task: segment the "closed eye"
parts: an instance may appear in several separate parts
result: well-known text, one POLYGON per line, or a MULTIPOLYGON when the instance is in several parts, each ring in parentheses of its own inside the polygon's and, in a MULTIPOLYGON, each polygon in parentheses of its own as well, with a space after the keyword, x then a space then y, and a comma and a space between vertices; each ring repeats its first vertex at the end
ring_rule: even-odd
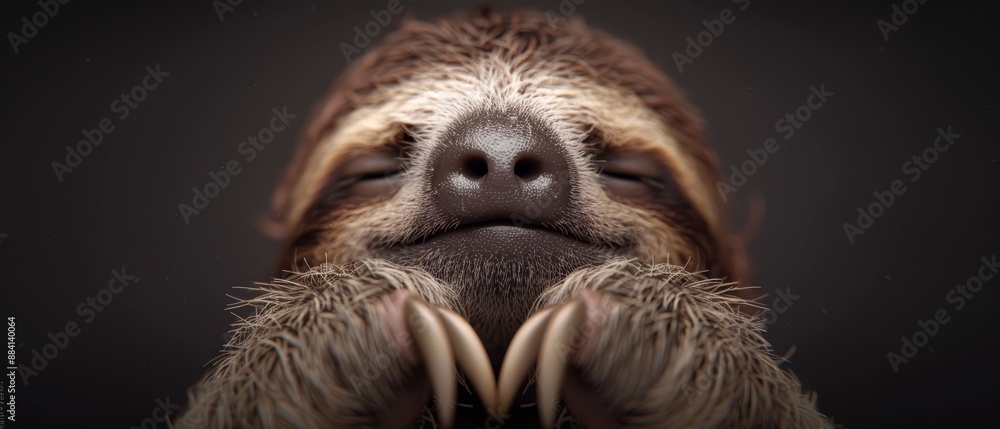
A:
POLYGON ((603 169, 598 173, 602 175, 609 178, 639 182, 644 180, 644 178, 638 175, 625 172, 611 171, 607 169, 603 169))
POLYGON ((405 169, 400 165, 399 168, 395 168, 382 171, 366 173, 355 176, 355 180, 359 181, 376 180, 390 178, 404 173, 405 169))
POLYGON ((678 197, 678 193, 665 167, 647 155, 636 153, 625 153, 612 150, 608 150, 595 156, 593 160, 595 162, 602 186, 609 196, 631 199, 645 199, 668 205, 676 204, 678 197))
POLYGON ((392 141, 376 151, 357 156, 341 167, 339 177, 351 182, 360 182, 395 178, 405 173, 405 168, 409 158, 409 153, 415 141, 414 137, 407 126, 401 126, 401 130, 392 141))
POLYGON ((414 139, 404 125, 393 140, 378 148, 371 151, 350 156, 335 170, 317 201, 315 209, 321 211, 327 211, 340 204, 348 202, 364 202, 373 198, 390 197, 402 186, 406 173, 406 167, 409 160, 408 152, 414 143, 414 139))

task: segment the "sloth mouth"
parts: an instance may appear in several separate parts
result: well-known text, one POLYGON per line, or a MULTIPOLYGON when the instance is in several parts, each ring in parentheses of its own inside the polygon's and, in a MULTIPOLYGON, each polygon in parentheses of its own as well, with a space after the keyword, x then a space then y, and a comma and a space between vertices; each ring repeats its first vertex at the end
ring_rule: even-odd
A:
POLYGON ((559 266, 565 269, 569 264, 576 268, 589 263, 598 263, 621 252, 623 247, 607 243, 594 243, 575 233, 539 223, 518 222, 509 218, 490 219, 469 221, 434 231, 416 238, 392 244, 377 250, 377 255, 389 259, 424 266, 458 262, 467 263, 483 262, 491 265, 515 264, 515 268, 544 272, 559 266))
POLYGON ((494 219, 496 220, 479 221, 460 224, 456 227, 436 232, 428 236, 422 241, 408 245, 408 247, 432 247, 445 251, 450 250, 459 251, 463 249, 475 252, 485 252, 511 256, 524 252, 535 253, 539 251, 550 253, 557 253, 569 250, 580 251, 590 249, 595 250, 600 247, 568 232, 558 230, 544 225, 519 223, 508 219, 494 219))
POLYGON ((508 219, 495 219, 493 220, 481 221, 462 223, 455 227, 437 232, 428 237, 429 240, 434 237, 452 233, 483 228, 493 228, 501 230, 511 229, 512 231, 516 229, 542 231, 557 234, 565 235, 580 241, 586 241, 572 235, 541 224, 537 224, 518 222, 508 219))

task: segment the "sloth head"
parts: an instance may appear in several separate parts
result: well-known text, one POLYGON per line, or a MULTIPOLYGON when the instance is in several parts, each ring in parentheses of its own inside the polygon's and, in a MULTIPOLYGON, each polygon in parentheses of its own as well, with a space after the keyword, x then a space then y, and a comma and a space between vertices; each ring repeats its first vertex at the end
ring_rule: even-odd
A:
POLYGON ((504 344, 528 314, 541 292, 578 268, 620 256, 652 263, 668 262, 729 279, 739 278, 742 264, 740 249, 726 232, 716 181, 716 158, 702 135, 697 117, 672 82, 633 47, 573 20, 554 26, 541 12, 525 11, 503 15, 486 8, 478 13, 429 23, 409 21, 352 64, 318 108, 273 203, 275 212, 282 219, 287 246, 279 267, 286 270, 297 264, 343 263, 366 258, 381 258, 422 268, 456 291, 461 309, 488 347, 504 344))

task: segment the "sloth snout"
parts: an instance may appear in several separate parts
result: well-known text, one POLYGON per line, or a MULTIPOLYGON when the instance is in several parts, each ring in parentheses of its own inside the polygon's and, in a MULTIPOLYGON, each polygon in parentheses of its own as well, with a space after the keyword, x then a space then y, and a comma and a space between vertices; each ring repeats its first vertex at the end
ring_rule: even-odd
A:
POLYGON ((519 112, 484 111, 470 114, 454 122, 445 133, 445 138, 432 154, 431 187, 437 207, 444 215, 458 220, 463 224, 488 221, 509 220, 515 223, 541 224, 555 222, 566 216, 572 193, 570 162, 555 133, 543 122, 529 115, 519 112))

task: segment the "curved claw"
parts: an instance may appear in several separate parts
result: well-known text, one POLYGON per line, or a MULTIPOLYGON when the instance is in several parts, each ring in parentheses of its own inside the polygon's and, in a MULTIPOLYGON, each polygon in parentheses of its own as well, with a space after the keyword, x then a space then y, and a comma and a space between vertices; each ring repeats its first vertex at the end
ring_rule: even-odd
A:
POLYGON ((440 307, 439 312, 446 328, 458 362, 467 375, 485 407, 494 418, 498 419, 495 408, 496 401, 495 397, 497 392, 493 369, 484 346, 473 328, 459 315, 440 307))
POLYGON ((586 303, 581 299, 575 299, 561 306, 552 316, 543 338, 538 360, 537 399, 540 418, 544 427, 551 427, 555 424, 556 410, 556 405, 566 372, 570 355, 573 351, 571 344, 579 331, 586 318, 586 303))
POLYGON ((430 379, 433 392, 437 399, 437 415, 442 427, 450 428, 454 420, 457 389, 454 356, 445 325, 432 309, 418 299, 410 297, 404 303, 404 313, 411 336, 415 339, 417 347, 426 367, 430 379))
POLYGON ((497 411, 501 416, 508 411, 520 385, 533 363, 538 362, 537 371, 537 400, 540 418, 544 427, 553 427, 555 420, 556 405, 573 349, 572 344, 587 316, 587 303, 582 299, 576 298, 558 307, 541 311, 530 317, 517 332, 511 342, 502 364, 498 383, 497 404, 497 411))
POLYGON ((526 377, 531 366, 537 359, 543 335, 552 313, 552 309, 547 309, 534 314, 526 320, 515 334, 511 341, 501 365, 496 398, 496 413, 500 416, 505 415, 509 410, 522 380, 526 377))

